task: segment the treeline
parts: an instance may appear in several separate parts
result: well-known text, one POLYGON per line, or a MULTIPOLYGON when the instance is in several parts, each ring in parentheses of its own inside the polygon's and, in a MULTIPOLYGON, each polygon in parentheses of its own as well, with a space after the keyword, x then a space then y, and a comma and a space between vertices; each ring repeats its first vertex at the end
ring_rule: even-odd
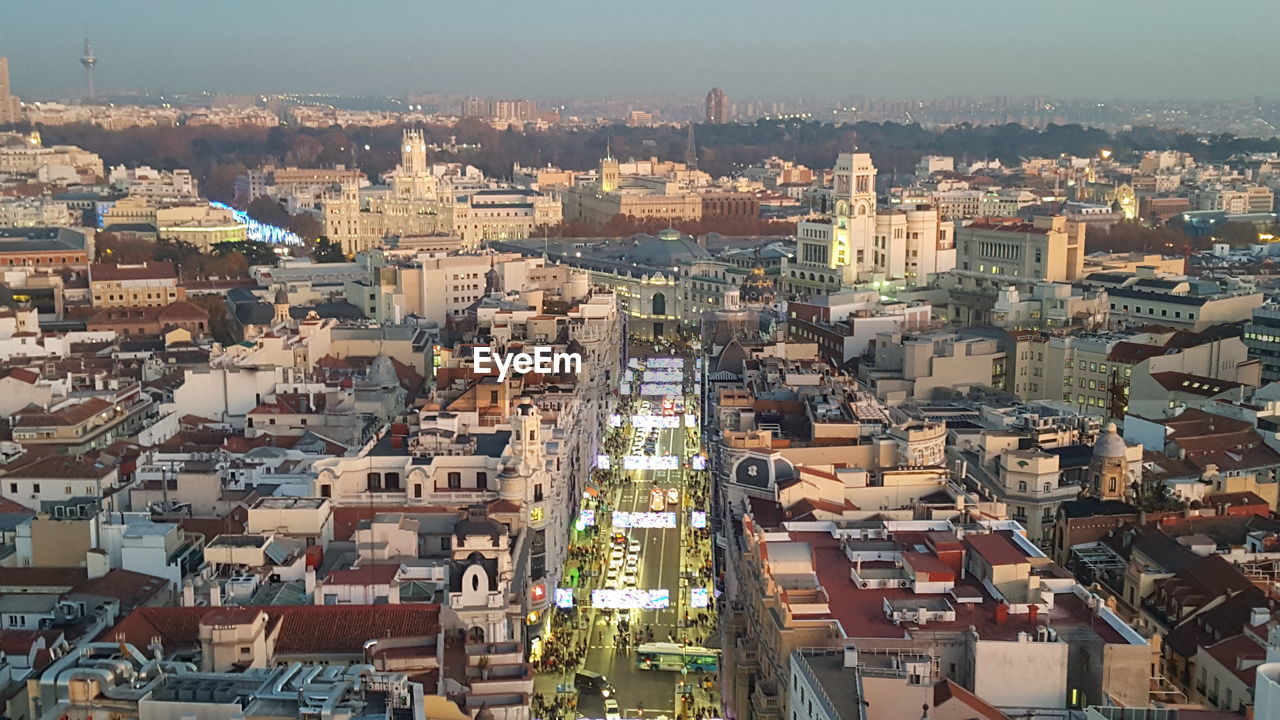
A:
MULTIPOLYGON (((941 154, 969 160, 996 159, 1009 166, 1024 156, 1093 155, 1105 147, 1123 159, 1134 151, 1153 149, 1184 150, 1201 160, 1220 161, 1235 153, 1280 151, 1280 139, 1239 138, 1228 134, 1208 136, 1144 127, 1113 133, 1076 125, 1051 125, 1042 131, 1015 124, 992 126, 959 126, 935 132, 913 124, 861 123, 840 126, 811 122, 762 120, 750 125, 697 125, 696 134, 698 167, 718 177, 772 155, 817 168, 831 167, 837 153, 857 146, 870 152, 882 173, 910 174, 921 155, 941 154)), ((230 201, 235 177, 247 168, 270 163, 306 167, 355 166, 375 179, 399 161, 400 127, 260 128, 179 127, 109 130, 87 125, 41 127, 46 144, 75 144, 99 153, 107 164, 147 164, 163 169, 190 167, 211 199, 230 201)), ((451 141, 480 147, 432 154, 439 159, 471 163, 492 177, 509 178, 513 164, 580 169, 594 167, 609 142, 618 158, 684 159, 688 132, 681 127, 632 128, 619 125, 589 129, 554 128, 544 131, 501 131, 475 119, 465 119, 452 126, 427 125, 423 129, 430 143, 443 145, 451 141)))

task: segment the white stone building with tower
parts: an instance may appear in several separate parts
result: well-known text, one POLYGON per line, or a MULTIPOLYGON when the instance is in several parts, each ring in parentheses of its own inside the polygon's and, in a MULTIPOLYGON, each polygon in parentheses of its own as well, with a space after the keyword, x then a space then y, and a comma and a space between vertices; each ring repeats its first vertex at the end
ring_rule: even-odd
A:
POLYGON ((937 209, 927 205, 902 206, 889 209, 877 208, 876 180, 877 170, 869 153, 847 152, 838 155, 830 195, 821 197, 822 216, 801 221, 797 228, 797 252, 794 260, 784 261, 781 281, 784 292, 796 297, 819 296, 866 284, 881 283, 891 286, 921 286, 927 283, 930 275, 954 269, 956 254, 952 224, 942 219, 937 209))

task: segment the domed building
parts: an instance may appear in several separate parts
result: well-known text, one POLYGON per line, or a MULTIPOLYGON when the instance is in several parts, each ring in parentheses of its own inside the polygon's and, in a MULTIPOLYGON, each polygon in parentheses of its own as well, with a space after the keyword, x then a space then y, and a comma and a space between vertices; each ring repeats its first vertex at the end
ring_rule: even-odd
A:
POLYGON ((1141 454, 1141 446, 1130 447, 1118 433, 1114 423, 1108 423, 1095 442, 1088 473, 1088 486, 1082 494, 1102 500, 1122 500, 1131 493, 1131 484, 1140 478, 1132 467, 1135 458, 1140 468, 1141 454))
POLYGON ((763 266, 757 264, 751 271, 740 287, 740 300, 744 305, 765 306, 772 305, 776 298, 774 284, 768 277, 763 266))
POLYGON ((636 245, 624 254, 624 258, 638 264, 654 266, 660 268, 675 268, 680 265, 710 258, 711 254, 693 239, 672 228, 667 228, 653 236, 641 235, 633 236, 636 245))

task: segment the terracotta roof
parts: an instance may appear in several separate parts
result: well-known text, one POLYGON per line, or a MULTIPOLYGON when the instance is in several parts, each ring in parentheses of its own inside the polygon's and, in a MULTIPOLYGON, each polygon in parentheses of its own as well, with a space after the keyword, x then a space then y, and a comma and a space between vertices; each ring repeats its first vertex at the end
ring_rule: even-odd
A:
POLYGON ((87 581, 75 589, 76 592, 113 597, 121 601, 121 612, 127 612, 148 602, 169 585, 168 579, 122 569, 114 569, 101 577, 87 581))
POLYGON ((326 585, 364 586, 375 585, 388 585, 394 581, 401 569, 400 563, 369 563, 356 568, 332 571, 323 579, 326 585))
POLYGON ((40 408, 30 407, 19 410, 15 415, 16 421, 14 426, 18 428, 52 426, 74 426, 84 422, 92 417, 113 407, 112 403, 102 398, 96 397, 91 397, 79 403, 65 407, 55 411, 46 411, 40 408))
POLYGON ((1205 648, 1206 653, 1240 680, 1248 687, 1256 681, 1257 665, 1264 663, 1267 654, 1265 649, 1247 635, 1241 634, 1223 640, 1215 644, 1205 648))
POLYGON ((1224 392, 1245 386, 1234 381, 1220 380, 1179 372, 1166 372, 1152 373, 1151 377, 1164 388, 1169 391, 1189 393, 1206 397, 1210 397, 1224 392))
POLYGON ((25 368, 10 368, 3 376, 29 384, 35 384, 40 378, 39 374, 25 368))
POLYGON ((1114 345, 1108 355, 1109 361, 1127 364, 1135 364, 1152 357, 1160 356, 1170 352, 1167 348, 1161 346, 1124 341, 1120 341, 1114 345))
POLYGON ((104 477, 115 469, 97 460, 82 456, 49 454, 45 455, 33 455, 28 452, 0 469, 0 475, 15 478, 48 479, 94 479, 104 477))
POLYGON ((993 566, 1008 565, 1030 563, 1027 555, 1015 546, 1012 541, 1001 534, 991 533, 966 535, 965 543, 988 563, 993 566))
POLYGON ((173 263, 166 261, 152 261, 137 265, 125 265, 101 263, 94 263, 89 266, 89 277, 91 282, 98 281, 114 281, 156 279, 177 279, 178 275, 173 263))
POLYGON ((85 581, 87 574, 83 568, 21 567, 0 567, 0 586, 9 587, 44 588, 73 588, 85 581))
POLYGON ((967 707, 967 711, 949 709, 948 715, 959 717, 990 720, 1008 720, 1008 716, 974 694, 949 679, 947 679, 934 686, 933 705, 936 708, 953 701, 967 707))
MULTIPOLYGON (((277 606, 245 609, 265 611, 276 634, 276 653, 359 654, 368 639, 390 637, 434 637, 440 630, 440 606, 436 604, 391 605, 373 606, 350 605, 328 606, 277 606)), ((135 610, 114 627, 105 631, 99 639, 115 641, 118 637, 139 647, 148 647, 153 636, 158 636, 167 651, 200 647, 199 630, 201 622, 207 615, 226 612, 226 608, 196 607, 143 607, 135 610)))

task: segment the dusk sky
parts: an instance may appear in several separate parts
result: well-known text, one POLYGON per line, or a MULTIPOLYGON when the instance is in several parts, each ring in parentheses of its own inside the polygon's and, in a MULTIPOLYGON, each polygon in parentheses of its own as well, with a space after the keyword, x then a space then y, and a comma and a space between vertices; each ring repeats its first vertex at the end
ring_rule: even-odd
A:
POLYGON ((1280 55, 1270 51, 1280 6, 1272 0, 1235 0, 1216 9, 1211 3, 1081 0, 1069 3, 1021 2, 990 5, 930 0, 907 2, 817 2, 653 0, 635 3, 552 0, 495 3, 374 0, 249 1, 61 0, 7 5, 0 33, 0 54, 9 56, 14 92, 80 93, 85 82, 78 62, 86 22, 99 60, 96 79, 99 90, 364 93, 400 96, 407 92, 445 92, 540 97, 598 97, 617 94, 699 94, 718 85, 735 97, 847 97, 862 94, 902 97, 1039 94, 1088 98, 1276 98, 1280 55))

